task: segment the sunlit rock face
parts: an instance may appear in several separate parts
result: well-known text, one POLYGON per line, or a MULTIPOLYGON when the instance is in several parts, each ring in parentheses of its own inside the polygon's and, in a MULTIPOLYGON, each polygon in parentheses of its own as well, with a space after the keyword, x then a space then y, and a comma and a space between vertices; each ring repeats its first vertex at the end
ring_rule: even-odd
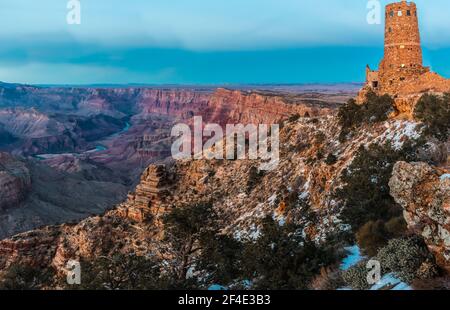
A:
POLYGON ((432 167, 425 163, 411 163, 399 162, 394 166, 393 175, 389 183, 391 191, 391 194, 394 198, 404 209, 404 216, 410 228, 423 237, 430 250, 436 257, 439 264, 446 269, 450 271, 450 175, 448 169, 443 169, 432 167))

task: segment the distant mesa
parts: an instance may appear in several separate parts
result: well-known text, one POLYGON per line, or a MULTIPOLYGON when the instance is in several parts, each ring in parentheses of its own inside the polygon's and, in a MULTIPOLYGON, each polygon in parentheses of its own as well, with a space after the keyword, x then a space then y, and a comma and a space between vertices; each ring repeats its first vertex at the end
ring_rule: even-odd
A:
POLYGON ((359 92, 357 100, 360 103, 364 101, 366 95, 369 91, 373 91, 379 95, 388 94, 394 97, 397 113, 405 116, 411 119, 414 107, 421 94, 428 92, 438 93, 442 93, 450 91, 450 80, 442 77, 436 73, 431 72, 429 67, 424 67, 423 64, 422 52, 417 8, 415 2, 409 2, 403 1, 389 4, 386 6, 385 17, 386 18, 385 29, 384 57, 380 63, 378 71, 372 70, 368 65, 366 69, 366 82, 363 88, 359 92))

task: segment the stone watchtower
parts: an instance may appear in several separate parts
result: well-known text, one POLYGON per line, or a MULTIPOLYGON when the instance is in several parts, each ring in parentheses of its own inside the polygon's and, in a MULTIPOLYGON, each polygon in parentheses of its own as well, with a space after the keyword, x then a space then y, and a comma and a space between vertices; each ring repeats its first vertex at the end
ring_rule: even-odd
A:
POLYGON ((385 40, 384 49, 384 59, 380 62, 379 73, 380 84, 382 92, 391 92, 396 90, 399 83, 408 80, 414 79, 429 70, 423 67, 422 53, 418 21, 416 4, 412 2, 402 1, 397 3, 393 3, 386 6, 385 40))
POLYGON ((395 94, 399 86, 402 82, 418 78, 421 75, 430 69, 423 67, 421 44, 416 4, 412 2, 403 1, 389 4, 386 6, 385 17, 385 32, 384 57, 379 66, 379 71, 373 71, 367 66, 366 79, 367 85, 377 92, 395 94))
POLYGON ((365 102, 367 93, 372 91, 379 95, 388 94, 394 98, 395 115, 403 115, 409 118, 413 118, 413 111, 416 103, 424 92, 445 93, 450 92, 450 80, 446 79, 434 72, 430 72, 429 68, 423 66, 421 43, 418 19, 418 13, 415 2, 402 1, 393 3, 386 5, 385 18, 385 31, 384 58, 380 63, 378 71, 371 70, 368 65, 366 69, 366 83, 357 96, 357 102, 361 104, 365 102))
POLYGON ((156 220, 155 224, 159 224, 161 218, 165 211, 163 203, 168 193, 168 175, 165 166, 161 165, 150 165, 143 173, 134 193, 130 193, 126 202, 119 206, 118 211, 119 215, 122 217, 128 218, 137 222, 142 222, 152 220, 156 220))

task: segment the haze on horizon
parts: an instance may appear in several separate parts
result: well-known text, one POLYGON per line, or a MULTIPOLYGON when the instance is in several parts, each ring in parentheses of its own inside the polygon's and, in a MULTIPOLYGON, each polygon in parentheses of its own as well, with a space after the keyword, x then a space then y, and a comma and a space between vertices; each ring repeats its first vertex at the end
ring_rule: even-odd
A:
MULTIPOLYGON (((68 12, 66 0, 44 0, 31 2, 26 0, 2 0, 0 6, 0 81, 36 84, 127 84, 132 83, 155 84, 300 83, 363 82, 366 63, 376 68, 383 53, 384 19, 380 25, 368 25, 366 18, 368 12, 366 0, 323 0, 319 1, 303 0, 189 0, 137 0, 131 1, 109 0, 81 0, 81 25, 67 25, 66 18, 68 12)), ((446 77, 450 77, 450 22, 450 2, 443 0, 417 0, 425 64, 446 77)), ((382 7, 391 1, 381 1, 382 7)))

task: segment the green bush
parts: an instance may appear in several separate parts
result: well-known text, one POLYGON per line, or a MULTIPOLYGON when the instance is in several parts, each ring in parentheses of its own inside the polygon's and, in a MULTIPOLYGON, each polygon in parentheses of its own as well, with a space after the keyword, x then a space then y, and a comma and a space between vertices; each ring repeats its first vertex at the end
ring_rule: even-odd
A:
POLYGON ((322 268, 319 274, 312 280, 310 284, 310 288, 314 290, 336 290, 344 286, 345 283, 342 277, 342 273, 339 269, 333 268, 322 268))
POLYGON ((326 138, 326 136, 323 132, 319 131, 315 134, 314 142, 315 144, 320 145, 325 142, 326 138))
POLYGON ((4 271, 0 277, 0 290, 40 290, 51 286, 56 272, 52 269, 44 269, 26 265, 14 264, 4 271))
POLYGON ((365 103, 358 105, 354 99, 350 99, 345 105, 341 106, 338 112, 338 117, 341 127, 340 142, 344 139, 346 134, 351 131, 356 129, 364 123, 375 123, 387 120, 389 113, 393 111, 394 101, 389 95, 378 96, 373 92, 367 93, 365 103))
POLYGON ((327 165, 332 165, 336 163, 337 162, 337 158, 334 154, 330 153, 330 155, 329 153, 326 159, 325 162, 327 165))
POLYGON ((402 214, 401 216, 391 218, 390 220, 385 223, 385 228, 387 232, 391 238, 396 238, 401 236, 405 234, 407 230, 407 224, 402 214))
MULTIPOLYGON (((437 276, 437 268, 432 256, 421 238, 416 236, 390 239, 387 244, 379 250, 374 259, 379 261, 381 268, 381 275, 392 273, 401 280, 409 284, 418 279, 428 279, 437 276)), ((370 286, 367 281, 368 270, 366 267, 367 259, 343 272, 343 278, 346 284, 355 289, 368 289, 370 286)))
POLYGON ((370 221, 382 220, 386 221, 401 214, 402 209, 394 200, 390 195, 390 190, 388 184, 391 177, 393 167, 396 162, 401 160, 410 161, 415 159, 414 148, 411 143, 404 143, 404 147, 399 150, 394 150, 388 140, 384 145, 373 144, 366 148, 361 146, 349 167, 343 172, 342 179, 344 186, 336 191, 336 198, 344 203, 342 218, 346 223, 350 224, 355 232, 364 224, 370 221))
POLYGON ((319 161, 323 159, 324 157, 323 150, 321 149, 319 149, 316 154, 316 160, 319 161))
POLYGON ((366 268, 367 262, 367 260, 364 260, 351 267, 347 270, 343 272, 342 276, 345 283, 349 286, 354 289, 361 290, 365 290, 371 287, 368 283, 367 279, 368 269, 366 268))
POLYGON ((378 259, 381 265, 383 273, 393 272, 400 279, 405 282, 410 283, 418 276, 418 272, 422 264, 431 258, 431 257, 425 245, 421 239, 417 237, 410 237, 408 238, 399 238, 390 240, 386 246, 380 249, 376 258, 378 259))
POLYGON ((165 230, 164 241, 170 245, 165 254, 171 258, 168 268, 169 288, 182 289, 200 288, 211 283, 219 283, 226 286, 241 275, 241 266, 242 244, 231 237, 220 233, 219 217, 211 203, 207 202, 173 208, 164 218, 165 230), (191 276, 191 270, 195 275, 191 276))
POLYGON ((172 258, 171 270, 174 280, 174 286, 178 288, 184 288, 188 277, 188 272, 197 266, 201 259, 201 254, 214 240, 219 231, 217 224, 217 214, 210 202, 202 203, 204 202, 180 207, 174 207, 169 213, 164 216, 163 221, 165 227, 164 240, 170 246, 167 254, 172 258))
POLYGON ((366 96, 366 100, 362 107, 363 115, 365 120, 369 122, 374 123, 384 121, 388 119, 389 113, 393 112, 394 108, 394 102, 393 98, 388 95, 377 96, 374 92, 369 92, 366 96))
POLYGON ((309 241, 303 239, 297 232, 297 228, 288 224, 281 226, 270 217, 268 217, 263 220, 260 238, 255 241, 250 241, 245 244, 243 258, 244 274, 246 278, 254 280, 254 288, 259 289, 308 289, 312 279, 320 272, 321 268, 333 264, 336 260, 333 250, 320 247, 309 241))
POLYGON ((204 237, 201 242, 203 248, 198 262, 196 268, 200 270, 205 271, 206 275, 202 280, 203 282, 210 283, 219 283, 223 285, 227 285, 242 275, 241 264, 242 248, 242 244, 231 237, 226 235, 215 235, 209 234, 207 238, 204 237))
POLYGON ((252 166, 249 171, 246 191, 248 195, 256 186, 264 175, 264 171, 258 169, 257 167, 253 166, 252 166))
POLYGON ((339 122, 342 127, 343 128, 347 129, 352 128, 357 124, 358 124, 362 123, 363 119, 362 110, 360 105, 358 105, 354 99, 350 99, 347 103, 339 108, 338 114, 339 122))
POLYGON ((430 94, 424 94, 419 100, 415 108, 414 113, 414 117, 424 123, 426 127, 426 133, 434 136, 440 140, 445 141, 448 139, 450 127, 450 93, 440 97, 430 94))
POLYGON ((356 239, 358 244, 364 251, 364 252, 370 256, 375 256, 380 248, 385 245, 388 241, 390 239, 402 236, 406 231, 407 226, 403 216, 399 216, 392 218, 386 222, 382 220, 372 221, 367 222, 357 231, 356 235, 356 239))
POLYGON ((296 113, 298 114, 291 115, 288 120, 288 122, 295 122, 299 120, 301 116, 299 115, 301 114, 296 113))
POLYGON ((81 284, 78 286, 68 286, 65 282, 65 278, 60 280, 67 289, 96 290, 127 290, 132 289, 136 290, 153 289, 160 289, 163 283, 160 277, 160 268, 157 261, 141 256, 121 254, 117 253, 108 257, 99 257, 93 260, 85 260, 81 261, 81 284))
POLYGON ((370 256, 373 256, 377 254, 378 250, 381 246, 385 245, 388 239, 388 235, 385 228, 385 223, 381 219, 377 221, 370 221, 365 224, 360 228, 356 234, 356 239, 358 244, 364 251, 364 252, 370 256))

